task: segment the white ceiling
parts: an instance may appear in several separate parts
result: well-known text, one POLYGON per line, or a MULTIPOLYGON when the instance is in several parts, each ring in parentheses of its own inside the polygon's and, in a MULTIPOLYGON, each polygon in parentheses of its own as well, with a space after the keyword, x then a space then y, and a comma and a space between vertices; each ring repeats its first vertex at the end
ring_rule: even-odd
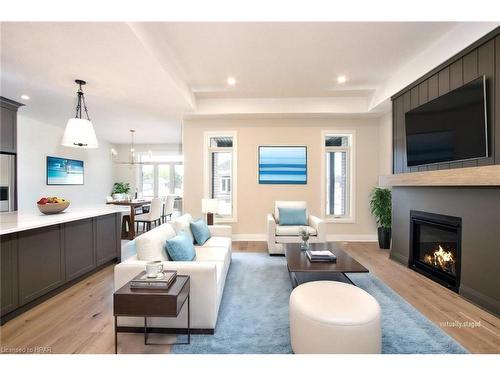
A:
POLYGON ((171 49, 175 51, 185 80, 197 97, 230 96, 235 97, 318 97, 342 95, 344 90, 374 90, 390 77, 392 72, 411 57, 451 29, 456 23, 398 23, 338 23, 153 23, 145 25, 151 33, 168 42, 171 49), (239 82, 234 90, 224 85, 227 75, 234 75, 239 82), (337 75, 346 75, 349 81, 342 86, 336 82, 337 75))
POLYGON ((64 127, 67 119, 74 115, 74 105, 77 87, 73 80, 77 78, 86 80, 88 84, 84 88, 88 108, 98 136, 120 144, 130 141, 128 129, 136 129, 136 142, 178 143, 180 139, 180 120, 184 111, 190 110, 191 106, 180 94, 162 65, 143 45, 126 23, 2 23, 1 34, 1 82, 2 96, 21 101, 20 94, 28 94, 31 99, 22 110, 27 115, 64 127))
MULTIPOLYGON (((68 117, 73 116, 76 86, 72 80, 79 78, 89 82, 84 89, 90 113, 98 136, 115 143, 129 143, 129 129, 136 129, 136 143, 180 143, 181 120, 184 116, 232 114, 296 112, 355 114, 375 112, 368 104, 373 96, 403 67, 451 33, 461 24, 432 22, 414 23, 165 23, 1 23, 1 95, 20 101, 21 93, 32 96, 22 111, 27 115, 63 127, 68 117), (224 80, 231 75, 237 78, 237 86, 229 87, 224 80), (347 84, 339 85, 335 80, 340 74, 348 76, 347 84)), ((388 94, 383 97, 376 102, 387 102, 388 94)), ((378 111, 387 111, 387 106, 378 106, 378 111)))

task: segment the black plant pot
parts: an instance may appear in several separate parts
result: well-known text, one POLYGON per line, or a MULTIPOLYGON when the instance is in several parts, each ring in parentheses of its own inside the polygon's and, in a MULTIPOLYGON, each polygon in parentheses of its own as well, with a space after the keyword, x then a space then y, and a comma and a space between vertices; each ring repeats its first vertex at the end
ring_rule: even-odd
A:
POLYGON ((391 229, 389 228, 379 227, 378 230, 378 237, 379 247, 382 249, 390 249, 391 241, 391 229))

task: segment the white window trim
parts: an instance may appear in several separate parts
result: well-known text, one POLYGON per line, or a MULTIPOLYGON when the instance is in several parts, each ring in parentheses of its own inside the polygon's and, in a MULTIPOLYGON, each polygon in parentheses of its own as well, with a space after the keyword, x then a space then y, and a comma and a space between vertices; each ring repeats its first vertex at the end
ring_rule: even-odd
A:
POLYGON ((210 161, 208 156, 210 147, 209 148, 210 137, 232 137, 233 141, 232 152, 232 182, 231 186, 232 202, 232 217, 218 217, 214 215, 214 223, 233 223, 237 222, 237 170, 237 158, 238 154, 237 149, 237 131, 204 131, 204 156, 203 154, 204 161, 203 186, 203 197, 209 198, 210 192, 210 161))
POLYGON ((331 129, 327 130, 322 130, 321 135, 321 207, 323 220, 328 223, 345 223, 347 224, 356 223, 356 146, 356 131, 353 129, 348 130, 340 129, 331 129), (329 135, 349 135, 351 138, 351 142, 349 159, 349 173, 350 177, 349 182, 349 211, 350 215, 348 217, 336 218, 332 216, 326 215, 326 201, 327 203, 326 194, 327 194, 326 187, 327 180, 326 173, 326 152, 327 148, 325 145, 325 137, 329 135))

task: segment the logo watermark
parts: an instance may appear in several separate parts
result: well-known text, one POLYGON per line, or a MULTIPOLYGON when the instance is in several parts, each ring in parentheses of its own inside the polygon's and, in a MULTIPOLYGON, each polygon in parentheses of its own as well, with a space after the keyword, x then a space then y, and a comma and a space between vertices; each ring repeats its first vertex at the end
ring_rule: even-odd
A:
POLYGON ((0 354, 45 354, 52 353, 52 347, 48 346, 23 347, 6 347, 0 346, 0 354))
POLYGON ((468 320, 460 321, 456 320, 458 321, 445 321, 439 322, 440 327, 445 328, 460 328, 458 329, 465 328, 472 328, 472 329, 481 327, 481 321, 468 320))

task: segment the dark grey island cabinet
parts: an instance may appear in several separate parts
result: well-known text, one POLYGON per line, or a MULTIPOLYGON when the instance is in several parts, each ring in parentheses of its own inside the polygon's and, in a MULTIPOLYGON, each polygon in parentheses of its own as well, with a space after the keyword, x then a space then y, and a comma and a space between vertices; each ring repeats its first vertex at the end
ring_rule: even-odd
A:
POLYGON ((65 255, 63 245, 61 238, 61 225, 56 225, 27 231, 19 232, 17 236, 17 250, 18 266, 17 270, 18 278, 18 285, 19 305, 22 306, 47 293, 63 284, 65 280, 64 271, 64 259, 65 255))
POLYGON ((120 256, 121 248, 121 215, 119 215, 117 224, 117 218, 110 215, 100 216, 95 218, 95 252, 96 266, 100 266, 116 258, 118 253, 120 256))
POLYGON ((96 267, 96 261, 94 241, 94 232, 93 223, 94 219, 87 219, 74 222, 71 222, 64 225, 64 239, 66 275, 66 280, 72 280, 92 270, 96 267))
POLYGON ((1 302, 0 315, 2 316, 14 310, 19 306, 18 299, 17 272, 17 252, 15 240, 12 237, 12 235, 6 235, 1 237, 0 242, 0 290, 1 302))
POLYGON ((1 301, 0 312, 2 324, 14 317, 40 303, 84 278, 109 263, 120 260, 121 250, 120 230, 121 226, 121 213, 111 213, 98 216, 1 235, 0 244, 1 288, 1 301))

